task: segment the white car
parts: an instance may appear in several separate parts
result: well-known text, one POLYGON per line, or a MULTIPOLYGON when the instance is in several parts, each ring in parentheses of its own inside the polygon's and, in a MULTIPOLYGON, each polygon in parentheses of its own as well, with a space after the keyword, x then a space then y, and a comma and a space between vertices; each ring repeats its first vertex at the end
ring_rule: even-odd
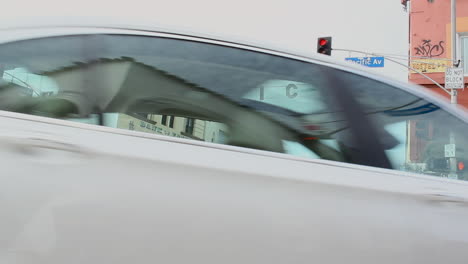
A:
POLYGON ((468 184, 464 166, 468 153, 468 114, 418 87, 389 80, 334 61, 322 55, 302 55, 225 39, 168 29, 132 28, 96 24, 83 26, 36 26, 0 30, 0 155, 2 167, 0 175, 0 263, 24 264, 55 263, 81 264, 86 263, 269 263, 468 263, 468 184))

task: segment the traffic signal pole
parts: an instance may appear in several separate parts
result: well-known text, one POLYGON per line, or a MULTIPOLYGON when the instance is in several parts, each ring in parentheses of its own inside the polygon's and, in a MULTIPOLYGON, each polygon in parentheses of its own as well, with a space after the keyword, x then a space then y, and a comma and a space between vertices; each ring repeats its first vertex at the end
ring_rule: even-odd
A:
MULTIPOLYGON (((454 68, 458 66, 457 60, 457 56, 456 33, 456 0, 451 0, 451 24, 452 58, 452 62, 454 68)), ((449 157, 450 171, 449 178, 458 179, 457 172, 457 161, 456 157, 449 157)), ((451 104, 456 105, 457 103, 457 89, 451 89, 451 104)), ((450 144, 455 146, 455 154, 456 152, 456 142, 454 133, 450 130, 449 141, 450 144)))
MULTIPOLYGON (((451 31, 452 51, 452 63, 454 67, 458 67, 457 59, 457 55, 456 34, 456 0, 451 0, 451 31)), ((453 104, 457 104, 457 93, 456 89, 452 89, 451 98, 451 103, 453 104)))

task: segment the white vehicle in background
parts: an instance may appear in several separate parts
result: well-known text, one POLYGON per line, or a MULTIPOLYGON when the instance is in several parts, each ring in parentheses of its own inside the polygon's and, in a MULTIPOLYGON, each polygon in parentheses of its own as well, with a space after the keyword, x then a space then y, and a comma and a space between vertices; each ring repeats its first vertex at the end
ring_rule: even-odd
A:
POLYGON ((443 152, 452 132, 455 138, 457 159, 461 165, 468 156, 468 114, 414 86, 399 83, 345 66, 322 56, 301 55, 256 45, 168 29, 128 28, 96 24, 92 26, 38 26, 0 30, 0 156, 2 167, 0 178, 0 257, 1 263, 114 263, 438 263, 466 263, 468 258, 468 177, 460 165, 456 173, 450 170, 443 152), (443 177, 455 173, 455 180, 443 177))

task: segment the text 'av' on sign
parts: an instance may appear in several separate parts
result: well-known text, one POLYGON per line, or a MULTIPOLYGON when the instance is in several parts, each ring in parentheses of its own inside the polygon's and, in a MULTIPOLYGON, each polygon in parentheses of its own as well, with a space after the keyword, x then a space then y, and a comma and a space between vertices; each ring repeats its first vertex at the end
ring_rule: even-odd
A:
POLYGON ((345 60, 350 62, 368 67, 372 67, 375 68, 380 67, 384 67, 384 61, 385 63, 384 57, 347 57, 349 58, 345 58, 345 60))
POLYGON ((463 68, 447 68, 445 72, 445 88, 450 89, 463 89, 464 87, 464 75, 463 68))

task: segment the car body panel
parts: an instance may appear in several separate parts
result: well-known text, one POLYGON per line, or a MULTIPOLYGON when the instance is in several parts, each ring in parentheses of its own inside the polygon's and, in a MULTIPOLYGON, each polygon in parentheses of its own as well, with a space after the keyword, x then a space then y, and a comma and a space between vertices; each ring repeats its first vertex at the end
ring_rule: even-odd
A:
POLYGON ((39 123, 28 131, 24 129, 30 122, 23 120, 2 118, 7 130, 14 131, 23 128, 25 135, 49 134, 57 142, 72 142, 64 148, 50 148, 21 141, 17 143, 2 137, 3 160, 8 165, 2 174, 1 192, 3 212, 1 230, 4 242, 1 256, 12 263, 63 263, 102 262, 127 263, 131 261, 148 262, 158 260, 169 262, 185 262, 189 261, 213 263, 221 261, 231 263, 242 261, 280 263, 286 261, 308 263, 312 259, 326 263, 357 262, 404 263, 448 261, 452 263, 462 263, 468 241, 468 228, 454 230, 453 226, 462 227, 468 216, 467 203, 440 199, 436 195, 445 193, 468 199, 468 186, 450 181, 409 175, 391 175, 361 168, 347 168, 313 161, 286 159, 212 148, 190 144, 175 144, 154 137, 148 145, 148 138, 82 129, 77 134, 75 129, 65 126, 58 128, 56 124, 39 123), (426 252, 438 250, 440 258, 426 252))

